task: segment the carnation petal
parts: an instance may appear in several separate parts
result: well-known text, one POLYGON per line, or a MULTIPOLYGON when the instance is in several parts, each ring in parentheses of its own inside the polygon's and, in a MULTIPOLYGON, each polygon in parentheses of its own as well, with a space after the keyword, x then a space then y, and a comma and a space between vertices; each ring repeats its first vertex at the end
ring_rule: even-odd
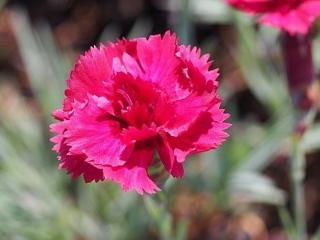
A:
POLYGON ((302 14, 297 11, 290 11, 290 12, 286 14, 278 13, 279 12, 274 13, 266 14, 260 18, 260 22, 280 28, 292 34, 300 33, 305 34, 307 33, 311 24, 309 20, 309 16, 306 16, 302 14))
POLYGON ((148 39, 141 38, 137 43, 137 50, 138 58, 143 70, 144 74, 144 78, 152 82, 157 84, 161 89, 165 90, 167 95, 173 96, 177 96, 176 89, 177 82, 173 80, 176 74, 176 69, 180 63, 176 55, 177 43, 177 39, 175 35, 166 32, 162 39, 160 35, 152 36, 148 39))
POLYGON ((157 144, 157 148, 159 155, 160 158, 166 169, 172 176, 177 177, 181 177, 184 175, 184 171, 183 167, 181 163, 177 161, 173 150, 169 144, 167 137, 163 135, 158 139, 157 144))
POLYGON ((140 148, 134 150, 128 161, 125 166, 119 167, 104 167, 103 171, 105 179, 113 180, 119 183, 122 187, 124 191, 129 191, 133 189, 139 193, 139 194, 143 194, 145 192, 152 194, 160 190, 156 185, 150 178, 147 173, 147 169, 151 162, 153 157, 154 150, 151 148, 140 148))
POLYGON ((215 104, 209 111, 201 113, 196 121, 191 125, 189 129, 180 135, 179 138, 187 140, 192 143, 195 149, 193 152, 201 152, 216 148, 222 144, 229 135, 224 131, 231 126, 231 124, 224 122, 229 116, 229 114, 224 113, 224 110, 220 108, 220 104, 215 104))
POLYGON ((74 69, 71 73, 70 78, 68 81, 69 97, 73 98, 79 101, 81 101, 87 97, 87 94, 102 96, 104 95, 106 91, 104 87, 103 80, 109 80, 112 73, 112 64, 111 66, 107 59, 114 56, 108 56, 104 46, 102 45, 100 49, 96 48, 92 48, 82 56, 80 58, 74 69))
POLYGON ((63 143, 62 146, 60 154, 60 161, 59 168, 65 169, 71 176, 74 179, 78 178, 82 174, 85 181, 86 182, 90 182, 94 180, 96 182, 104 179, 102 170, 95 167, 85 161, 86 157, 84 154, 78 155, 72 155, 68 154, 69 150, 69 147, 63 143))
POLYGON ((174 152, 175 157, 179 163, 184 162, 187 156, 191 154, 198 153, 210 150, 215 149, 223 143, 229 135, 224 131, 231 126, 231 124, 223 122, 230 116, 224 112, 224 110, 219 108, 221 104, 215 104, 210 110, 205 112, 201 112, 198 117, 190 126, 187 130, 183 132, 178 136, 169 138, 169 143, 174 152))
POLYGON ((178 136, 181 132, 185 131, 189 128, 190 124, 194 122, 198 117, 201 112, 207 111, 210 106, 211 105, 220 101, 221 100, 214 95, 210 96, 203 96, 199 97, 194 95, 191 95, 186 98, 175 102, 175 114, 168 123, 165 127, 165 129, 170 135, 174 136, 178 136))
POLYGON ((100 117, 104 116, 105 112, 97 106, 97 104, 92 97, 84 107, 80 104, 75 104, 74 109, 74 113, 66 123, 67 130, 65 131, 64 136, 66 139, 66 143, 71 147, 70 150, 73 154, 86 154, 91 164, 96 165, 96 166, 103 165, 117 166, 122 165, 126 162, 128 155, 132 150, 132 145, 124 144, 120 136, 120 130, 119 123, 112 120, 108 120, 100 121, 100 117))

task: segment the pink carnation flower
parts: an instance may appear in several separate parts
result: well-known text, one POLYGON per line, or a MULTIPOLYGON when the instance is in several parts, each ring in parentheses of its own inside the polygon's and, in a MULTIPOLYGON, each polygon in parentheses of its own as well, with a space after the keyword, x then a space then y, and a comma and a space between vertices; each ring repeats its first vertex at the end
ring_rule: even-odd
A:
POLYGON ((86 182, 104 180, 111 180, 119 183, 125 191, 133 189, 140 193, 154 193, 160 190, 148 173, 149 168, 157 161, 161 161, 167 171, 174 177, 180 177, 184 174, 183 163, 188 155, 217 148, 229 136, 223 131, 231 125, 224 122, 228 116, 220 106, 221 101, 217 93, 218 82, 216 80, 218 74, 217 70, 209 70, 211 63, 208 55, 200 56, 200 50, 189 46, 177 45, 177 37, 167 32, 163 37, 156 35, 147 38, 139 38, 131 40, 123 40, 97 48, 93 47, 81 57, 75 66, 67 83, 63 108, 55 111, 53 115, 59 122, 51 125, 51 130, 57 134, 52 140, 55 144, 53 149, 59 154, 60 168, 65 169, 74 179, 82 174, 86 182), (156 152, 160 160, 153 160, 156 152))
POLYGON ((255 15, 260 14, 259 22, 266 24, 268 24, 286 31, 293 35, 297 33, 306 34, 309 30, 316 18, 320 16, 320 0, 226 0, 229 4, 238 9, 255 15))

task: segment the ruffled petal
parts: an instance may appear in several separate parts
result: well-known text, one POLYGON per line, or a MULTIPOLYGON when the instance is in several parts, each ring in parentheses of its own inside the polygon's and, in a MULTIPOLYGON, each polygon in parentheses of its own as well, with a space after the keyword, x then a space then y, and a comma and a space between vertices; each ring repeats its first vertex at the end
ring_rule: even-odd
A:
POLYGON ((184 171, 183 166, 180 162, 178 162, 173 150, 169 144, 167 137, 163 134, 157 141, 157 148, 159 155, 160 159, 164 165, 166 170, 173 176, 176 177, 181 177, 184 175, 184 171))
POLYGON ((111 119, 108 119, 108 113, 98 106, 98 103, 94 98, 90 98, 86 104, 75 103, 74 108, 74 113, 70 119, 64 122, 67 130, 63 133, 67 143, 70 147, 70 151, 73 154, 84 154, 88 157, 88 161, 93 165, 98 166, 104 165, 117 166, 123 165, 132 151, 133 145, 125 144, 121 137, 119 123, 111 119))
MULTIPOLYGON (((93 47, 83 55, 80 58, 75 66, 74 70, 71 72, 70 77, 67 82, 68 83, 68 87, 66 91, 67 101, 71 101, 74 99, 81 102, 86 99, 87 95, 105 96, 109 94, 108 93, 112 84, 112 79, 111 77, 115 69, 113 69, 115 59, 121 59, 125 53, 136 54, 136 42, 126 40, 126 42, 120 40, 117 44, 109 43, 107 46, 101 45, 100 48, 93 47)), ((127 59, 125 54, 125 59, 127 59)))
POLYGON ((82 101, 86 98, 88 94, 94 95, 101 96, 105 95, 106 89, 103 81, 108 81, 112 73, 112 70, 109 59, 115 57, 115 53, 110 56, 106 54, 109 52, 114 53, 103 46, 102 45, 99 49, 95 47, 92 48, 83 55, 80 58, 74 69, 71 73, 68 82, 68 88, 66 92, 67 97, 71 99, 75 99, 78 101, 82 101))
POLYGON ((65 130, 65 123, 63 122, 58 122, 60 123, 55 123, 50 125, 50 132, 58 134, 50 139, 51 142, 54 143, 52 150, 58 153, 59 153, 63 139, 64 139, 63 134, 65 130))
POLYGON ((174 114, 165 126, 165 130, 172 136, 177 136, 182 132, 187 130, 192 122, 194 122, 198 117, 201 112, 206 111, 214 104, 220 101, 216 93, 216 90, 218 86, 217 78, 219 74, 217 69, 213 70, 209 70, 211 63, 208 55, 201 56, 201 51, 197 48, 192 48, 189 46, 179 46, 178 56, 182 63, 181 62, 182 71, 179 78, 181 88, 184 89, 184 92, 181 91, 180 95, 185 97, 173 101, 172 103, 174 107, 174 114))
POLYGON ((149 36, 151 37, 148 39, 142 38, 137 40, 137 51, 138 59, 144 73, 144 78, 154 83, 168 95, 172 97, 176 97, 177 95, 176 88, 177 82, 173 80, 177 76, 176 69, 180 63, 179 59, 176 57, 177 43, 177 39, 175 35, 167 31, 162 39, 160 35, 149 36))
POLYGON ((215 104, 209 111, 201 113, 197 120, 192 124, 188 130, 179 136, 179 137, 183 139, 187 139, 188 141, 192 142, 195 149, 192 153, 196 153, 210 150, 211 149, 215 149, 223 143, 229 135, 224 131, 232 125, 224 121, 229 117, 229 114, 224 113, 224 110, 220 108, 220 104, 215 104))
POLYGON ((215 98, 215 95, 206 97, 199 97, 192 95, 184 99, 174 102, 175 110, 175 115, 171 117, 171 120, 166 124, 164 128, 166 132, 167 132, 172 136, 177 136, 184 131, 186 131, 189 127, 198 117, 200 113, 209 110, 210 106, 220 101, 218 98, 215 98))
POLYGON ((299 11, 300 10, 293 10, 289 12, 284 14, 285 13, 278 12, 267 14, 261 17, 259 21, 262 23, 276 27, 277 27, 290 33, 290 34, 294 34, 298 33, 305 34, 309 31, 310 26, 311 26, 314 19, 315 18, 313 16, 309 16, 304 13, 299 11), (313 19, 312 21, 309 20, 313 19))
POLYGON ((202 152, 217 148, 219 146, 225 141, 228 136, 228 134, 224 131, 232 125, 224 121, 229 117, 229 114, 224 113, 224 109, 220 109, 220 104, 215 104, 211 109, 205 112, 200 113, 199 117, 192 123, 188 129, 182 133, 177 137, 169 137, 169 143, 171 147, 178 162, 183 162, 188 155, 202 152))
POLYGON ((70 155, 69 152, 69 148, 71 148, 64 144, 62 144, 62 147, 60 151, 60 155, 59 159, 60 161, 59 168, 64 169, 68 172, 67 173, 71 175, 72 179, 75 179, 82 175, 86 183, 93 181, 99 182, 98 181, 104 180, 103 172, 102 170, 95 167, 85 161, 87 157, 83 154, 77 155, 70 155))
POLYGON ((209 60, 210 58, 208 54, 201 55, 201 50, 198 48, 189 46, 181 45, 179 48, 178 54, 179 58, 183 61, 183 70, 185 70, 184 74, 187 79, 188 77, 189 84, 192 89, 200 94, 206 91, 210 92, 216 89, 211 87, 217 87, 218 85, 217 79, 219 75, 218 69, 210 70, 209 69, 213 62, 209 60), (209 87, 208 83, 211 85, 209 87))
POLYGON ((320 15, 320 1, 316 0, 306 0, 301 4, 300 9, 310 16, 319 17, 320 15))
POLYGON ((152 194, 160 190, 156 184, 152 181, 148 175, 147 170, 152 160, 154 151, 153 148, 145 147, 139 147, 135 148, 128 161, 124 166, 120 167, 103 167, 103 173, 105 178, 119 183, 124 191, 128 191, 133 190, 137 191, 139 194, 147 193, 152 194))
POLYGON ((260 18, 260 22, 274 26, 282 29, 292 34, 292 35, 299 33, 303 34, 307 34, 309 30, 316 18, 320 16, 320 2, 316 0, 306 0, 301 2, 297 7, 289 11, 285 12, 277 11, 279 12, 273 12, 265 15, 260 18))

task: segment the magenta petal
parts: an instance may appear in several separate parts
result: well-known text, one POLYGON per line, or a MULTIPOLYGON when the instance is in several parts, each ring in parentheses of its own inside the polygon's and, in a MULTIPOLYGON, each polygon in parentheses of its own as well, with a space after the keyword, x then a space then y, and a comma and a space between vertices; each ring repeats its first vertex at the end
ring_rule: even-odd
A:
POLYGON ((87 157, 83 154, 79 155, 70 155, 69 153, 69 149, 70 147, 66 145, 64 141, 61 143, 60 156, 59 158, 60 162, 59 167, 66 170, 71 176, 74 179, 78 178, 82 174, 85 181, 86 182, 90 182, 94 180, 96 182, 104 179, 102 170, 95 167, 85 161, 87 157))
POLYGON ((207 151, 213 149, 215 149, 223 143, 228 136, 228 134, 224 131, 232 125, 224 122, 230 115, 224 113, 224 110, 219 108, 220 104, 216 104, 208 111, 200 113, 198 117, 190 126, 187 130, 182 133, 177 137, 169 137, 169 143, 177 160, 178 163, 184 162, 187 156, 191 154, 196 153, 207 151))
POLYGON ((92 95, 102 96, 105 92, 103 85, 102 79, 109 79, 111 75, 111 66, 107 59, 113 56, 107 56, 105 47, 103 46, 99 49, 95 48, 91 48, 85 55, 81 56, 73 71, 71 73, 70 78, 68 81, 69 93, 69 97, 75 98, 79 101, 85 99, 88 93, 92 95))
POLYGON ((222 144, 229 135, 224 131, 231 126, 231 124, 224 122, 229 116, 229 114, 224 113, 224 110, 219 108, 221 104, 215 104, 209 111, 201 113, 197 120, 192 124, 188 130, 179 136, 179 138, 187 140, 192 143, 195 149, 193 152, 201 152, 216 148, 222 144))
POLYGON ((182 165, 179 161, 178 163, 177 160, 174 154, 173 150, 169 144, 168 139, 163 135, 157 142, 157 148, 159 155, 160 158, 166 169, 172 176, 177 177, 182 177, 184 174, 184 170, 182 165))
POLYGON ((139 194, 143 194, 145 192, 152 194, 160 190, 156 185, 150 178, 147 173, 147 169, 151 162, 153 157, 153 149, 149 148, 142 148, 138 149, 135 149, 129 159, 127 163, 122 167, 104 167, 103 171, 105 179, 109 179, 118 182, 122 187, 123 191, 128 191, 133 189, 139 193, 139 194))
POLYGON ((65 158, 61 159, 61 163, 59 165, 60 168, 65 169, 70 174, 73 179, 75 179, 81 175, 83 175, 85 182, 98 181, 100 181, 104 179, 102 170, 97 168, 86 162, 84 160, 85 157, 80 155, 72 155, 70 156, 66 156, 65 158))
POLYGON ((177 82, 172 80, 176 75, 176 69, 180 63, 176 56, 177 44, 177 39, 175 35, 166 32, 162 39, 160 35, 151 36, 149 39, 139 39, 137 43, 137 50, 138 58, 144 72, 144 78, 156 84, 170 96, 177 96, 176 89, 177 82))
POLYGON ((280 28, 292 34, 300 33, 305 34, 307 33, 312 23, 312 22, 309 21, 309 16, 306 16, 302 14, 297 11, 292 11, 286 14, 278 13, 274 13, 266 14, 262 17, 260 18, 260 22, 280 28))
POLYGON ((61 149, 61 145, 64 138, 63 135, 64 130, 65 132, 65 123, 63 122, 58 122, 60 123, 51 124, 50 127, 50 131, 57 134, 57 135, 51 138, 51 139, 49 140, 55 144, 52 149, 53 150, 59 153, 60 149, 61 149))
POLYGON ((133 145, 124 144, 119 133, 119 124, 112 120, 99 121, 100 117, 105 114, 97 105, 94 99, 92 97, 84 107, 80 104, 75 104, 74 109, 74 113, 70 119, 66 123, 67 130, 65 131, 64 136, 66 138, 66 142, 70 147, 70 151, 74 154, 84 154, 88 157, 88 161, 92 164, 97 166, 102 165, 118 166, 123 165, 126 161, 127 156, 132 150, 133 145))
POLYGON ((183 68, 181 76, 179 77, 180 83, 180 87, 184 89, 179 96, 185 96, 172 102, 174 110, 174 116, 171 117, 169 122, 165 126, 165 130, 172 136, 177 136, 182 132, 187 130, 192 122, 194 122, 198 117, 200 113, 206 111, 214 104, 221 101, 215 92, 218 85, 216 79, 218 76, 218 70, 213 70, 209 71, 210 62, 208 62, 209 57, 205 55, 201 57, 201 53, 199 49, 188 46, 181 45, 178 54, 182 62, 182 66, 183 68), (185 95, 187 91, 189 94, 185 95))
POLYGON ((211 105, 221 100, 217 99, 219 98, 215 98, 215 95, 206 97, 198 97, 194 95, 191 95, 184 99, 179 100, 174 103, 175 109, 175 115, 171 119, 165 126, 165 130, 172 136, 177 136, 184 131, 188 129, 191 123, 195 121, 198 117, 201 112, 206 112, 210 105, 211 105))
POLYGON ((138 129, 134 127, 130 127, 127 129, 123 130, 123 134, 125 139, 129 142, 137 141, 141 141, 149 139, 156 136, 158 134, 156 130, 152 129, 153 128, 142 127, 142 129, 138 129))

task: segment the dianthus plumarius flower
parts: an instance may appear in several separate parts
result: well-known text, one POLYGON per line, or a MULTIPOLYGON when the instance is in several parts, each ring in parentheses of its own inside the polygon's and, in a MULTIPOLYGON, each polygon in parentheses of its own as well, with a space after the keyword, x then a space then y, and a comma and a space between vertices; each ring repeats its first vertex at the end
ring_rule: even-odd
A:
POLYGON ((61 168, 65 169, 74 179, 82 175, 86 182, 105 180, 110 180, 119 183, 125 191, 133 189, 140 193, 154 193, 160 190, 150 175, 149 170, 157 161, 162 163, 166 171, 175 178, 184 176, 183 163, 187 156, 217 148, 228 136, 225 130, 230 126, 224 121, 229 117, 221 107, 221 100, 217 93, 217 70, 210 70, 211 62, 208 55, 200 56, 200 50, 189 46, 179 45, 176 36, 166 31, 165 36, 153 35, 148 38, 139 38, 131 40, 120 40, 116 43, 110 43, 99 48, 94 47, 81 56, 71 73, 67 85, 62 109, 54 111, 53 115, 59 122, 51 125, 51 131, 57 134, 51 139, 55 144, 53 150, 57 152, 61 168))
POLYGON ((298 33, 305 34, 308 32, 315 19, 320 16, 320 0, 226 0, 229 4, 238 9, 254 15, 259 15, 259 22, 273 26, 281 29, 288 32, 293 35, 298 33))

